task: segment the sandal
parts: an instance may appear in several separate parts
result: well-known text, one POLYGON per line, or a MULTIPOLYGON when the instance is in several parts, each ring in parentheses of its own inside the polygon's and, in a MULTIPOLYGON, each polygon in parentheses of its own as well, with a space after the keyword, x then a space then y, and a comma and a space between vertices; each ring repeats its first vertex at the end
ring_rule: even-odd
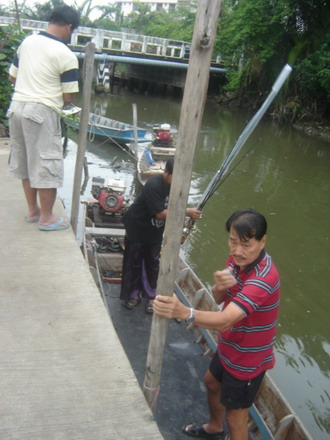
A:
POLYGON ((152 314, 153 312, 153 304, 154 300, 152 299, 148 299, 145 308, 146 313, 152 314))
POLYGON ((182 432, 187 435, 191 437, 200 438, 212 439, 217 440, 224 440, 225 436, 224 431, 222 431, 215 433, 210 433, 206 432, 202 425, 192 424, 191 423, 186 425, 182 428, 182 432))
POLYGON ((125 301, 125 307, 129 309, 133 309, 139 305, 141 301, 141 297, 140 296, 138 297, 129 299, 125 301))

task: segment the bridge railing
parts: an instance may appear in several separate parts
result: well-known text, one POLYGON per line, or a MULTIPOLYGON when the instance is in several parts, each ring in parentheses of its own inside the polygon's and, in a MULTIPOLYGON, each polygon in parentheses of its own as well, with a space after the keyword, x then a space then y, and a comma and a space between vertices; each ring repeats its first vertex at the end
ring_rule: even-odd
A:
MULTIPOLYGON (((187 57, 187 51, 190 47, 190 43, 182 41, 128 33, 113 31, 109 30, 84 27, 80 26, 73 32, 69 46, 77 50, 82 50, 88 42, 93 42, 97 52, 121 52, 151 56, 155 56, 182 59, 187 57)), ((27 33, 35 33, 47 29, 48 22, 27 19, 20 19, 21 25, 23 31, 27 33)), ((14 17, 8 17, 0 16, 0 26, 5 26, 14 25, 16 21, 14 17)))

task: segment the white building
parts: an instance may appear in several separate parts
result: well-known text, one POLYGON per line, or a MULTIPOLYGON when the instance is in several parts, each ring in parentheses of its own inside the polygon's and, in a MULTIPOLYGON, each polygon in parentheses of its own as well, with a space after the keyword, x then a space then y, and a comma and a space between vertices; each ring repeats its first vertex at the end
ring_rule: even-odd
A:
POLYGON ((175 9, 179 3, 185 3, 185 0, 144 0, 132 1, 122 0, 118 0, 114 2, 114 3, 121 8, 121 11, 124 16, 126 16, 135 10, 136 6, 138 3, 150 5, 150 11, 158 11, 162 9, 167 10, 165 11, 170 11, 175 9))

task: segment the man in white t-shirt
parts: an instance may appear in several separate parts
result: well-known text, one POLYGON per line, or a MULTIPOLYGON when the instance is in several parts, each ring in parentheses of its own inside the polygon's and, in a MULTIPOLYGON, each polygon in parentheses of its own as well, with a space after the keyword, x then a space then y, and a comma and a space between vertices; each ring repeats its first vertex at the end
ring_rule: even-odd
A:
POLYGON ((62 217, 58 218, 52 213, 57 194, 57 188, 63 185, 63 149, 61 139, 60 115, 64 104, 72 102, 74 93, 79 92, 78 81, 78 61, 76 57, 66 45, 73 31, 79 24, 79 13, 74 8, 65 5, 55 8, 51 14, 47 29, 39 34, 26 37, 19 47, 9 71, 9 80, 16 86, 8 112, 11 149, 9 164, 9 171, 12 176, 21 179, 28 207, 28 214, 25 220, 29 223, 39 223, 38 229, 48 231, 67 229, 69 225, 68 221, 62 217))

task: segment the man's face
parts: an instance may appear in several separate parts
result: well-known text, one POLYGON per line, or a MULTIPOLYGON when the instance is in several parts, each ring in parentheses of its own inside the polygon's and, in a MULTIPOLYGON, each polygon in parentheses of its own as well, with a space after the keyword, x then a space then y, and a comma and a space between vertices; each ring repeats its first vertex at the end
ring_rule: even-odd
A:
POLYGON ((234 259, 236 265, 238 265, 241 269, 245 269, 249 265, 255 261, 258 257, 260 253, 265 246, 266 240, 266 235, 260 241, 253 238, 249 239, 246 241, 241 241, 234 229, 231 227, 228 238, 228 242, 230 253, 234 259))

